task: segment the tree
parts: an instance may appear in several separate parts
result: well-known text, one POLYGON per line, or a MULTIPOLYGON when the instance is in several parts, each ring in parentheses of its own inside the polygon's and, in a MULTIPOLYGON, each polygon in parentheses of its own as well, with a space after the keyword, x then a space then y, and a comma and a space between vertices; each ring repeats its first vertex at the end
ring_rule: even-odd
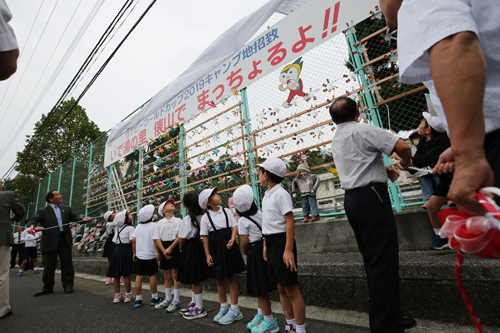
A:
MULTIPOLYGON (((17 152, 16 169, 19 173, 14 180, 15 191, 21 203, 27 205, 36 201, 36 195, 32 195, 32 188, 38 187, 37 182, 55 171, 65 162, 71 159, 77 153, 81 151, 102 135, 103 133, 95 123, 89 119, 84 108, 79 105, 75 106, 70 115, 50 138, 44 147, 35 155, 44 140, 53 130, 55 126, 75 102, 73 97, 60 105, 45 126, 41 128, 43 123, 47 119, 47 115, 43 114, 40 120, 35 124, 34 133, 40 132, 40 136, 27 147, 32 135, 27 135, 26 139, 27 145, 22 152, 17 152)), ((89 148, 77 155, 77 163, 87 163, 87 169, 77 167, 74 186, 78 186, 81 178, 87 178, 89 154, 89 148)), ((67 189, 71 187, 70 177, 63 177, 61 187, 67 189)), ((51 177, 51 182, 45 186, 49 187, 58 184, 58 177, 51 177)), ((44 187, 39 195, 43 197, 46 191, 44 187)), ((63 196, 63 200, 69 199, 63 196)))

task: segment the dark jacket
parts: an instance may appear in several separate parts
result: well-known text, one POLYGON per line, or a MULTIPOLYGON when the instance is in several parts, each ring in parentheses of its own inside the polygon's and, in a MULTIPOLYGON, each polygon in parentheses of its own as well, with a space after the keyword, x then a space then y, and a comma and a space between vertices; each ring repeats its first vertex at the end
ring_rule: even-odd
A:
POLYGON ((14 243, 12 225, 10 218, 11 211, 15 212, 14 213, 14 220, 19 221, 25 216, 26 210, 24 206, 20 204, 15 195, 14 192, 8 191, 0 191, 0 245, 11 245, 14 243))
MULTIPOLYGON (((49 252, 56 251, 58 246, 60 230, 59 231, 57 218, 53 209, 49 204, 47 207, 40 208, 37 212, 27 223, 27 225, 36 227, 38 223, 44 228, 55 227, 42 232, 41 245, 41 252, 49 252)), ((69 206, 60 205, 62 220, 62 224, 82 220, 75 214, 74 214, 69 206)), ((68 247, 72 247, 72 237, 69 225, 64 225, 63 229, 65 241, 68 247)))
POLYGON ((419 142, 416 153, 412 158, 413 166, 420 168, 429 167, 433 168, 437 163, 440 155, 447 149, 451 146, 450 141, 447 135, 444 133, 437 136, 433 139, 429 141, 427 141, 426 137, 422 137, 419 142))

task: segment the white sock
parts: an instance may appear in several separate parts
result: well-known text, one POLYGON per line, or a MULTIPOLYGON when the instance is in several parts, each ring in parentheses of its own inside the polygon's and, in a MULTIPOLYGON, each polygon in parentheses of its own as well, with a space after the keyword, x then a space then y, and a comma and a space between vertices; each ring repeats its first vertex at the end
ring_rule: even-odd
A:
POLYGON ((115 296, 121 296, 121 292, 119 293, 115 293, 115 296))
POLYGON ((258 315, 263 315, 263 312, 261 308, 258 308, 258 315))
POLYGON ((136 299, 138 300, 142 300, 142 294, 138 295, 136 295, 136 299))
POLYGON ((295 318, 290 320, 286 319, 287 324, 291 326, 295 329, 296 325, 296 323, 295 318))
POLYGON ((132 292, 128 293, 126 293, 127 296, 131 296, 132 294, 132 292))
POLYGON ((195 294, 196 293, 192 292, 192 298, 191 303, 195 304, 196 303, 195 294))
POLYGON ((306 327, 305 323, 302 325, 296 325, 296 332, 299 333, 306 333, 306 327))
POLYGON ((23 269, 20 269, 19 272, 23 272, 23 269))
POLYGON ((272 314, 268 316, 264 316, 264 320, 268 322, 272 322, 274 319, 272 315, 272 314))
POLYGON ((157 299, 159 297, 158 293, 154 293, 153 295, 152 293, 152 298, 155 299, 157 299))
POLYGON ((231 309, 236 312, 239 311, 239 308, 237 304, 231 304, 231 309))
POLYGON ((204 308, 203 305, 203 300, 202 293, 198 294, 195 294, 196 306, 198 309, 202 309, 204 308))
POLYGON ((171 295, 172 293, 171 292, 172 288, 165 288, 165 299, 170 301, 171 299, 172 301, 172 295, 171 295))
POLYGON ((436 235, 439 235, 439 233, 441 229, 442 228, 433 228, 436 235))
POLYGON ((174 289, 174 301, 179 302, 180 302, 180 289, 174 289))
POLYGON ((220 307, 223 308, 227 308, 228 307, 228 303, 226 302, 222 303, 220 303, 220 307))

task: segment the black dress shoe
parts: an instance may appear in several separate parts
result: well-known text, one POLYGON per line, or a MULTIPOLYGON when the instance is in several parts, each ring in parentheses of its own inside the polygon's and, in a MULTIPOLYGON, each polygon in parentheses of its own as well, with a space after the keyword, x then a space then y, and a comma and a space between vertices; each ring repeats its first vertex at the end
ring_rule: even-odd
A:
POLYGON ((64 291, 66 294, 74 293, 73 292, 73 288, 71 287, 67 287, 69 288, 65 288, 64 291))
POLYGON ((12 310, 8 310, 10 311, 1 317, 0 318, 1 319, 3 319, 13 314, 12 310))
POLYGON ((404 330, 405 329, 407 329, 415 327, 417 324, 416 320, 412 318, 408 317, 403 317, 402 322, 404 330))
POLYGON ((39 291, 34 294, 34 297, 40 296, 48 294, 53 293, 53 290, 51 289, 43 289, 39 291))

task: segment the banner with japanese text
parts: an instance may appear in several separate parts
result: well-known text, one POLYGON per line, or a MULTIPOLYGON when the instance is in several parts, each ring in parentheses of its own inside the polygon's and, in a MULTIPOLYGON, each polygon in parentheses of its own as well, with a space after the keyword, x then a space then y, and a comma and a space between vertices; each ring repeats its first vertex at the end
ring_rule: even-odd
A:
MULTIPOLYGON (((378 0, 311 0, 281 20, 246 45, 216 68, 210 72, 172 99, 158 111, 128 129, 121 135, 106 146, 105 159, 105 167, 121 159, 132 152, 135 147, 142 146, 161 135, 171 127, 185 122, 205 110, 209 109, 233 94, 279 68, 285 67, 283 74, 288 66, 293 71, 293 62, 300 62, 300 56, 308 51, 329 40, 346 28, 346 24, 355 24, 368 17, 378 4, 378 0)), ((296 96, 304 96, 300 82, 292 86, 285 76, 280 79, 286 90, 289 85, 290 93, 288 102, 296 96)))

